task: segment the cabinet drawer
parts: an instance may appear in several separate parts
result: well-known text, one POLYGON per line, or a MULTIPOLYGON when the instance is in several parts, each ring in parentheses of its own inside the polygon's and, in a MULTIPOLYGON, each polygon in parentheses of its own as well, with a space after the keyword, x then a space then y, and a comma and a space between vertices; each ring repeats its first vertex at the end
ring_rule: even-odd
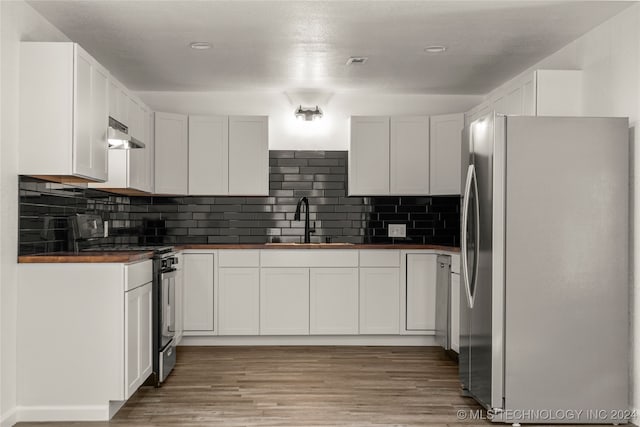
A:
POLYGON ((451 272, 453 273, 460 274, 460 255, 458 254, 454 254, 456 255, 451 255, 451 272))
POLYGON ((260 264, 260 254, 259 250, 221 250, 218 254, 218 265, 221 267, 258 267, 260 264))
POLYGON ((400 251, 396 250, 381 250, 376 249, 372 250, 360 250, 360 267, 400 267, 400 251))
POLYGON ((261 267, 358 267, 358 251, 356 250, 304 249, 300 250, 290 249, 285 250, 261 250, 261 267))
POLYGON ((125 285, 125 291, 128 291, 152 281, 153 270, 151 259, 146 261, 125 265, 125 276, 126 280, 125 285))

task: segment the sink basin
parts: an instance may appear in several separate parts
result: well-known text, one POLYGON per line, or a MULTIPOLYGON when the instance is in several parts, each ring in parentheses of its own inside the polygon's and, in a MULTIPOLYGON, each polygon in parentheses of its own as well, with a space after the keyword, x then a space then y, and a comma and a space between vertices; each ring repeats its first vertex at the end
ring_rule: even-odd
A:
POLYGON ((265 245, 274 246, 322 246, 320 245, 327 246, 346 246, 355 245, 352 243, 343 243, 339 242, 331 243, 324 243, 320 242, 306 243, 284 242, 270 242, 265 245))

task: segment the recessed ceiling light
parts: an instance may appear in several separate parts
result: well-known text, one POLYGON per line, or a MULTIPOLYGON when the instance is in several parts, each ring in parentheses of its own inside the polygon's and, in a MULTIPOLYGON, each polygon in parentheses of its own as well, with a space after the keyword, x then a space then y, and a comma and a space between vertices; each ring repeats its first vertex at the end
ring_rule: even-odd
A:
POLYGON ((363 57, 351 56, 346 63, 346 65, 360 64, 364 64, 367 60, 369 58, 365 57, 363 57))
POLYGON ((440 53, 445 52, 447 48, 445 46, 441 45, 433 45, 425 48, 424 51, 428 53, 440 53))
POLYGON ((189 44, 192 49, 200 50, 204 50, 209 49, 212 47, 211 43, 207 42, 193 42, 189 44))

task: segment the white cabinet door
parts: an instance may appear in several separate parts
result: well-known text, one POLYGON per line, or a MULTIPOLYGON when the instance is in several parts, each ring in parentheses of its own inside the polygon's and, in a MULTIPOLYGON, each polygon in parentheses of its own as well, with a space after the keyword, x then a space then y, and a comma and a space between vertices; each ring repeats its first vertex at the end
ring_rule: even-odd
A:
MULTIPOLYGON (((188 189, 190 195, 226 195, 229 191, 229 120, 227 116, 189 116, 189 180, 188 189)), ((252 151, 246 151, 244 155, 245 160, 253 156, 252 151)))
POLYGON ((144 191, 154 193, 155 171, 155 141, 154 137, 155 133, 155 126, 154 113, 149 109, 145 114, 145 126, 146 130, 145 145, 147 168, 144 191))
POLYGON ((92 171, 91 162, 91 146, 92 128, 91 124, 92 106, 91 92, 92 88, 92 61, 87 57, 77 52, 76 56, 75 69, 74 120, 74 137, 73 152, 74 172, 86 176, 91 176, 92 171))
POLYGON ((151 327, 152 317, 152 284, 148 283, 125 293, 125 395, 127 400, 135 392, 151 373, 152 369, 152 331, 151 327))
POLYGON ((260 289, 260 276, 258 268, 219 268, 218 276, 219 280, 218 290, 219 300, 219 325, 218 329, 219 335, 259 335, 260 289))
POLYGON ((429 116, 404 116, 400 117, 391 117, 390 122, 390 195, 427 195, 429 191, 429 167, 430 163, 429 134, 429 116))
POLYGON ((179 195, 188 194, 188 163, 187 116, 183 115, 167 113, 155 113, 155 193, 179 195))
POLYGON ((214 255, 211 253, 197 254, 193 253, 184 254, 183 274, 184 282, 183 290, 184 302, 184 331, 214 331, 214 255))
POLYGON ((460 194, 461 178, 461 160, 462 132, 464 124, 464 118, 463 114, 452 114, 446 115, 430 116, 430 148, 431 152, 430 159, 430 189, 429 193, 432 195, 451 195, 460 194))
MULTIPOLYGON (((142 191, 148 191, 147 186, 148 166, 148 152, 145 145, 145 149, 137 149, 127 150, 129 157, 129 163, 128 168, 129 180, 128 187, 142 191)), ((145 119, 145 111, 133 98, 130 102, 130 109, 135 112, 131 114, 132 118, 131 122, 133 126, 129 131, 135 130, 133 136, 137 139, 146 144, 145 119)))
POLYGON ((85 176, 102 180, 107 180, 107 140, 106 135, 108 123, 108 72, 99 65, 94 59, 78 46, 76 46, 74 110, 74 138, 73 151, 74 173, 85 176))
POLYGON ((583 114, 582 107, 582 71, 578 70, 536 70, 536 115, 541 116, 580 116, 583 114))
POLYGON ((260 335, 309 335, 309 268, 262 268, 260 280, 260 335))
POLYGON ((390 152, 389 147, 389 117, 351 116, 348 179, 348 195, 388 195, 390 190, 389 171, 390 152))
POLYGON ((123 85, 112 77, 110 77, 109 84, 109 116, 121 123, 130 127, 130 123, 128 114, 129 108, 129 97, 123 85))
POLYGON ((140 287, 139 301, 140 300, 140 358, 141 384, 152 373, 152 365, 153 361, 152 356, 152 282, 140 287))
POLYGON ((452 350, 459 352, 460 324, 460 275, 452 272, 451 277, 451 302, 450 307, 451 319, 450 332, 451 330, 450 345, 452 350))
POLYGON ((358 268, 311 268, 310 273, 310 335, 325 335, 358 334, 358 323, 359 319, 358 310, 358 268))
POLYGON ((399 334, 399 268, 360 268, 360 334, 399 334))
POLYGON ((139 322, 140 316, 140 287, 125 293, 125 397, 128 399, 136 390, 141 377, 141 369, 139 356, 140 352, 139 344, 141 339, 140 334, 140 326, 139 322))
POLYGON ((229 195, 268 195, 269 191, 268 129, 268 116, 230 116, 229 121, 229 146, 228 175, 229 195))
POLYGON ((407 254, 406 265, 407 276, 406 283, 406 329, 414 331, 431 331, 436 329, 436 279, 438 267, 436 254, 407 254))
POLYGON ((92 176, 104 180, 108 179, 108 143, 107 138, 108 116, 108 96, 109 72, 94 61, 92 65, 91 114, 91 162, 92 176))

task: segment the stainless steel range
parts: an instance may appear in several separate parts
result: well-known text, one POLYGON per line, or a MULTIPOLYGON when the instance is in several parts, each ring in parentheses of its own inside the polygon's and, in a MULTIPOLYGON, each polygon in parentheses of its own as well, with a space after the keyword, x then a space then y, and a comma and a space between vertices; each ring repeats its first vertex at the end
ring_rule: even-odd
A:
MULTIPOLYGON (((152 343, 153 349, 153 375, 150 381, 158 388, 165 380, 175 365, 176 360, 175 327, 175 279, 178 271, 175 266, 179 261, 172 246, 101 246, 84 249, 83 251, 90 252, 113 251, 153 251, 153 309, 152 313, 153 339, 152 343)), ((100 223, 99 218, 93 218, 95 223, 100 223)))
POLYGON ((179 261, 172 247, 156 248, 153 260, 154 276, 153 299, 153 350, 154 358, 153 369, 155 376, 154 386, 158 386, 164 382, 176 363, 175 322, 175 280, 177 273, 176 265, 179 261))

